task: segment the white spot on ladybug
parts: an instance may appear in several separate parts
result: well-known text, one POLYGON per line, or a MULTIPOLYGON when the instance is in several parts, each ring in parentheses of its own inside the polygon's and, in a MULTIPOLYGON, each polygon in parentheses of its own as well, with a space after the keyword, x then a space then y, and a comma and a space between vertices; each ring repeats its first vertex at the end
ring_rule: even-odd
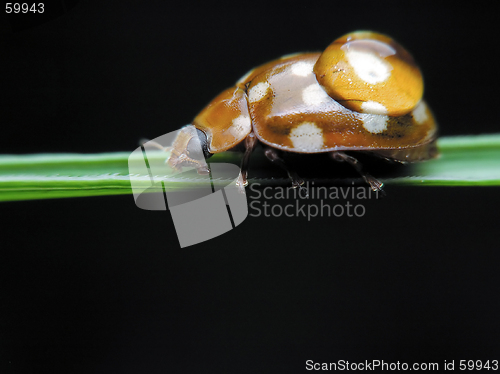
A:
POLYGON ((314 64, 311 62, 304 61, 300 61, 291 65, 291 71, 293 75, 305 77, 306 76, 313 73, 313 68, 314 64))
POLYGON ((376 114, 380 115, 384 115, 388 112, 386 107, 380 103, 373 101, 366 101, 361 104, 361 109, 362 109, 364 113, 376 114))
POLYGON ((248 93, 248 98, 250 103, 253 103, 259 101, 266 96, 268 90, 270 86, 269 83, 265 82, 260 82, 251 88, 248 93))
POLYGON ((364 81, 370 84, 375 84, 383 82, 389 78, 391 74, 392 67, 378 56, 370 52, 351 49, 348 49, 345 54, 349 63, 354 69, 355 73, 364 81))
POLYGON ((360 113, 358 115, 363 123, 363 127, 368 131, 375 134, 383 132, 387 129, 387 121, 389 117, 386 115, 380 115, 360 113))
POLYGON ((290 131, 289 137, 294 147, 295 148, 306 151, 316 151, 322 148, 324 143, 323 138, 323 133, 322 129, 317 126, 314 122, 304 122, 290 131))
POLYGON ((302 98, 303 102, 307 105, 313 106, 331 102, 332 100, 323 88, 319 84, 315 83, 305 88, 302 92, 302 98))
POLYGON ((246 83, 247 80, 254 71, 254 69, 252 69, 249 71, 237 81, 237 85, 238 84, 246 83))
POLYGON ((233 118, 232 125, 229 129, 230 133, 236 138, 240 138, 246 136, 251 130, 251 121, 250 117, 242 114, 238 117, 234 119, 233 118))
POLYGON ((421 101, 415 108, 412 112, 413 117, 418 124, 423 124, 428 119, 427 108, 425 103, 421 101))

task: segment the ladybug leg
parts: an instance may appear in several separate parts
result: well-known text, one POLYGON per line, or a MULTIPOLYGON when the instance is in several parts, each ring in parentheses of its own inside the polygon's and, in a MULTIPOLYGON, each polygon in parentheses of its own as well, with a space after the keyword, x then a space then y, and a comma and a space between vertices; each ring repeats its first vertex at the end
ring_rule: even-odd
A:
POLYGON ((271 161, 287 172, 288 176, 292 183, 292 188, 299 188, 299 193, 306 198, 308 197, 308 193, 307 188, 303 186, 305 182, 295 171, 289 169, 286 164, 284 160, 279 156, 277 151, 273 148, 266 148, 265 152, 265 156, 271 161))
POLYGON ((248 168, 250 156, 254 149, 257 144, 257 139, 252 131, 250 134, 248 134, 244 141, 245 151, 241 162, 240 171, 236 185, 244 192, 244 187, 248 186, 248 179, 247 181, 248 173, 248 168))
POLYGON ((331 153, 332 158, 336 161, 341 162, 346 162, 353 166, 356 170, 361 176, 364 180, 370 186, 373 191, 378 192, 382 192, 383 183, 378 180, 363 170, 361 163, 355 158, 344 153, 345 152, 336 151, 331 153))

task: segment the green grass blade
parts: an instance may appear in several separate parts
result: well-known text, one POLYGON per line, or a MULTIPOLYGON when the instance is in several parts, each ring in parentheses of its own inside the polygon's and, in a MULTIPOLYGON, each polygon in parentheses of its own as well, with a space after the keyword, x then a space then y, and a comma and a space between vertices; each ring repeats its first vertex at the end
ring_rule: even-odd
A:
MULTIPOLYGON (((132 193, 130 178, 149 184, 149 175, 129 175, 128 160, 131 152, 96 154, 46 154, 24 155, 0 155, 0 201, 10 201, 52 198, 128 194, 132 193)), ((447 137, 440 138, 438 145, 441 155, 438 159, 399 168, 397 175, 375 175, 387 184, 454 186, 489 186, 500 185, 500 134, 447 137)), ((252 182, 257 182, 263 185, 286 185, 290 182, 262 156, 260 151, 252 156, 251 167, 252 182)), ((165 187, 170 190, 196 188, 203 180, 194 173, 189 177, 166 176, 165 187)), ((229 152, 213 156, 209 161, 239 164, 240 155, 229 152)), ((152 160, 163 162, 167 155, 164 151, 153 152, 152 160)), ((326 180, 335 183, 340 180, 330 178, 326 180)), ((224 184, 224 179, 214 182, 224 184)))
POLYGON ((402 175, 393 179, 383 180, 388 183, 448 186, 491 186, 500 185, 500 134, 490 134, 488 135, 476 135, 448 137, 441 138, 438 142, 439 151, 441 155, 438 159, 412 165, 408 170, 408 175, 402 175))

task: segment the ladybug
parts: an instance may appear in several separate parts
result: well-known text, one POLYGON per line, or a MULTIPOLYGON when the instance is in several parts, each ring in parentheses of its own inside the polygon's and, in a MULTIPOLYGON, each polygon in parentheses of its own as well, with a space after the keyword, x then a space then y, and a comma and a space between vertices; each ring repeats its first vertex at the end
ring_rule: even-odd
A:
POLYGON ((328 152, 335 161, 347 162, 353 166, 374 191, 381 191, 383 184, 364 170, 356 158, 344 151, 366 152, 384 159, 404 163, 427 160, 437 156, 437 126, 432 113, 423 99, 423 82, 422 75, 412 56, 399 44, 386 35, 368 31, 357 31, 338 38, 322 53, 303 53, 285 56, 251 70, 232 87, 225 90, 209 103, 195 118, 192 124, 183 128, 173 143, 167 163, 173 168, 179 170, 184 166, 194 166, 201 175, 208 172, 202 159, 243 145, 244 150, 238 183, 241 189, 248 184, 247 177, 249 158, 257 143, 262 143, 267 157, 287 172, 294 188, 303 188, 304 181, 285 163, 280 154, 284 152, 311 154, 328 152), (190 141, 194 138, 201 143, 202 155, 190 141))

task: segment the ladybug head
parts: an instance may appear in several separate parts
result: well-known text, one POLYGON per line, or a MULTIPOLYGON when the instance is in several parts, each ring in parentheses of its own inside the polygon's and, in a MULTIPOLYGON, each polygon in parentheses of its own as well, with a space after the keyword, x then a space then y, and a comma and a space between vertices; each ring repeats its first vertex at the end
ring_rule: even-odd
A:
POLYGON ((208 174, 209 170, 205 160, 211 156, 211 154, 208 149, 208 145, 207 138, 204 132, 191 125, 187 125, 180 130, 171 147, 171 154, 167 161, 168 164, 175 170, 181 171, 183 167, 192 167, 196 168, 199 174, 208 174))

